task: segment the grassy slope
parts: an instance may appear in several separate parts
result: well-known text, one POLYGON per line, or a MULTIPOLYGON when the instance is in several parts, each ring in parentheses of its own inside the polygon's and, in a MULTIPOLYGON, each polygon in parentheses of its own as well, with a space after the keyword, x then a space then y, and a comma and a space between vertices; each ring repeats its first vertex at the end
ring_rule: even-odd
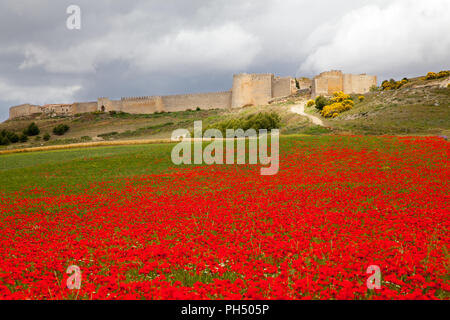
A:
POLYGON ((106 135, 103 139, 129 139, 170 138, 170 133, 176 128, 189 126, 194 120, 205 119, 209 119, 213 120, 221 116, 224 110, 205 110, 203 111, 191 111, 145 115, 118 114, 114 115, 89 113, 68 117, 47 118, 41 119, 37 118, 33 119, 8 121, 0 124, 0 130, 5 129, 12 131, 21 132, 32 121, 36 122, 41 130, 40 137, 47 133, 52 134, 51 141, 45 142, 43 140, 35 141, 33 137, 27 144, 17 144, 13 147, 34 146, 72 143, 79 142, 86 142, 100 135, 106 135), (62 136, 53 136, 52 129, 59 124, 67 124, 70 128, 69 132, 62 136), (116 132, 122 135, 115 136, 106 134, 116 132))
MULTIPOLYGON (((326 125, 332 127, 336 133, 346 132, 357 134, 379 134, 450 135, 450 89, 424 88, 407 88, 397 90, 383 92, 371 93, 366 94, 364 102, 356 103, 354 108, 342 114, 337 118, 325 120, 326 125)), ((307 112, 320 116, 314 108, 309 108, 307 112)))
POLYGON ((9 147, 0 146, 0 150, 5 149, 43 146, 87 142, 98 136, 105 140, 165 139, 170 139, 172 132, 176 129, 181 128, 192 129, 194 121, 203 120, 203 127, 230 118, 244 116, 263 111, 276 112, 280 114, 282 121, 282 133, 309 133, 314 132, 315 128, 306 118, 289 112, 290 104, 284 104, 250 107, 237 110, 212 110, 190 111, 145 115, 118 114, 114 115, 107 114, 86 114, 70 117, 63 117, 47 119, 19 120, 10 121, 0 124, 0 130, 5 129, 17 132, 21 132, 31 121, 35 121, 41 130, 40 137, 47 133, 52 135, 51 141, 46 142, 42 140, 36 141, 32 137, 28 143, 10 145, 9 147), (67 124, 70 128, 69 132, 62 137, 54 136, 51 131, 55 126, 62 123, 67 124))

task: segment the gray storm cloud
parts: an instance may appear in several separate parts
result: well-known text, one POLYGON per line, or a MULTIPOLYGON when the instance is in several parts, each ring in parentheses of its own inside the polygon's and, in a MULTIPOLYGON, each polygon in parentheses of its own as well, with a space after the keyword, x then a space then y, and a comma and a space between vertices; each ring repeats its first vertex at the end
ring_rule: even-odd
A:
POLYGON ((159 1, 132 0, 128 1, 99 0, 95 1, 80 0, 76 2, 82 9, 82 29, 76 31, 65 28, 66 9, 74 1, 26 0, 5 0, 0 3, 0 120, 6 119, 10 105, 22 103, 45 103, 95 100, 99 95, 112 97, 228 90, 233 73, 246 72, 268 72, 288 76, 301 75, 310 76, 328 69, 341 69, 347 72, 366 72, 376 74, 383 78, 419 75, 432 70, 450 69, 449 53, 450 8, 449 1, 443 0, 418 1, 414 0, 356 0, 340 1, 330 0, 314 1, 277 0, 159 1))

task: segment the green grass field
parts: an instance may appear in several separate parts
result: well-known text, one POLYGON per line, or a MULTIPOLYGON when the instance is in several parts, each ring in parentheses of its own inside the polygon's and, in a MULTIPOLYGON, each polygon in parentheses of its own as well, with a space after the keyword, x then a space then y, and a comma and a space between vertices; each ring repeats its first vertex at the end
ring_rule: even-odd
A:
POLYGON ((154 144, 148 145, 117 146, 62 150, 4 155, 0 156, 0 189, 4 191, 16 191, 26 188, 37 187, 50 190, 58 190, 62 185, 74 190, 83 189, 93 182, 109 180, 119 177, 158 173, 172 165, 170 161, 170 151, 174 144, 154 144))

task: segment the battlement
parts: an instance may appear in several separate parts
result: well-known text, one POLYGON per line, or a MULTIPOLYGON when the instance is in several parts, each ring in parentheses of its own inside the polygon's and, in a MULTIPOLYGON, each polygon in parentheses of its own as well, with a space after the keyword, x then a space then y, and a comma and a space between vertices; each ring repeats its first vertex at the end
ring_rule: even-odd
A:
POLYGON ((141 100, 151 100, 161 98, 160 96, 143 96, 139 97, 122 97, 121 100, 124 101, 141 100))

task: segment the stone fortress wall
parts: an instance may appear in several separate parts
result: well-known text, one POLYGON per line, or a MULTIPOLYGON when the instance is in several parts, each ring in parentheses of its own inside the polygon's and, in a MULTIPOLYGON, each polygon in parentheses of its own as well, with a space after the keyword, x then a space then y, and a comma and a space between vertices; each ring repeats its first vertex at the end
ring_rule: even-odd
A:
POLYGON ((150 114, 158 112, 173 112, 199 109, 229 109, 252 105, 267 105, 271 99, 285 97, 304 90, 312 90, 313 97, 320 95, 330 95, 336 91, 343 91, 347 93, 363 93, 368 92, 371 86, 376 84, 376 77, 363 75, 350 75, 344 74, 340 71, 332 71, 323 73, 311 80, 307 78, 297 79, 300 89, 296 85, 296 79, 289 77, 276 77, 272 74, 234 74, 232 87, 231 91, 161 96, 128 97, 117 100, 111 100, 105 97, 98 98, 97 102, 76 102, 72 104, 50 104, 42 106, 24 104, 10 108, 10 119, 38 114, 64 116, 94 112, 107 112, 112 111, 136 114, 150 114))
POLYGON ((324 72, 313 78, 312 83, 312 90, 311 95, 313 99, 319 95, 330 96, 335 92, 342 91, 347 94, 361 94, 369 92, 372 86, 377 86, 377 77, 364 74, 345 74, 337 70, 324 72))
POLYGON ((9 111, 9 119, 10 119, 27 116, 38 113, 41 113, 41 106, 35 105, 26 104, 22 104, 22 105, 15 106, 10 108, 9 111))

